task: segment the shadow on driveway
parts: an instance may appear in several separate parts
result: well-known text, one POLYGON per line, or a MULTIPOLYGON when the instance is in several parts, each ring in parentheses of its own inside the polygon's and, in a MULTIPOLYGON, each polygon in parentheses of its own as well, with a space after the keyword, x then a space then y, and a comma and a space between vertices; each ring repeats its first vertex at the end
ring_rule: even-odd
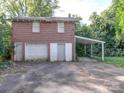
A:
POLYGON ((124 69, 115 67, 111 65, 107 64, 100 63, 96 62, 67 62, 59 63, 55 62, 57 63, 50 63, 32 64, 33 65, 26 64, 20 65, 19 63, 18 71, 13 73, 14 72, 11 72, 1 75, 0 86, 0 93, 124 93, 124 69), (19 69, 22 67, 23 67, 23 69, 19 69), (25 71, 20 71, 23 70, 25 71))

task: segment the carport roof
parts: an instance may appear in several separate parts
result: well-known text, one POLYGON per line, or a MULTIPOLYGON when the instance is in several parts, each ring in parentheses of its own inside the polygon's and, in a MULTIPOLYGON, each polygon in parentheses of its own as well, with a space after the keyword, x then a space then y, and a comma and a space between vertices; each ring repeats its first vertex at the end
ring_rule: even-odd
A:
POLYGON ((79 36, 75 36, 76 40, 77 43, 88 44, 103 43, 104 43, 106 42, 94 39, 83 37, 79 36))

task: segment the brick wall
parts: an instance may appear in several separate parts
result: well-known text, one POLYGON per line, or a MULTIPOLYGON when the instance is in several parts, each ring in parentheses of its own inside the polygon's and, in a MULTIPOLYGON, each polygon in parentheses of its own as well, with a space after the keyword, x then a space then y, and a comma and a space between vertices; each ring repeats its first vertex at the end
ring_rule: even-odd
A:
POLYGON ((74 40, 74 23, 69 22, 65 22, 65 33, 58 33, 57 30, 57 23, 55 22, 50 23, 49 21, 49 23, 45 22, 41 22, 40 25, 40 32, 38 33, 33 33, 32 30, 32 22, 13 22, 13 41, 16 42, 30 42, 35 41, 40 42, 38 41, 43 42, 73 42, 74 40))
MULTIPOLYGON (((48 43, 46 44, 53 43, 72 43, 73 45, 73 59, 74 57, 74 36, 75 24, 72 22, 66 22, 64 23, 65 31, 64 33, 58 33, 57 28, 57 22, 40 22, 40 32, 38 33, 33 33, 32 30, 32 22, 14 22, 12 23, 13 27, 12 25, 13 29, 12 40, 14 42, 23 42, 23 59, 25 54, 24 51, 25 51, 24 48, 24 43, 27 42, 44 43, 48 43)), ((50 51, 48 51, 49 52, 48 54, 49 59, 50 57, 50 51)))

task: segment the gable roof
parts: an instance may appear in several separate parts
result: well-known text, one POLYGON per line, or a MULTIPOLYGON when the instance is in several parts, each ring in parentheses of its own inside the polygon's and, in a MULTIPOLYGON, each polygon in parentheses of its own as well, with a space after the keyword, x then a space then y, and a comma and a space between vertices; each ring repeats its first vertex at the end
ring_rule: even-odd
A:
POLYGON ((13 20, 11 21, 49 21, 47 22, 52 21, 68 21, 75 22, 79 20, 76 18, 62 17, 15 17, 11 19, 13 20))

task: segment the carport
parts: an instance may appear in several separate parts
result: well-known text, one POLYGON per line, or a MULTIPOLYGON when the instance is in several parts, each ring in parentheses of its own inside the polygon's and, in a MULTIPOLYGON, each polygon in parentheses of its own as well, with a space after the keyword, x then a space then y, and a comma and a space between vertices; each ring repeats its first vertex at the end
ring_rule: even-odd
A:
POLYGON ((104 60, 104 43, 106 42, 98 40, 84 37, 79 36, 75 36, 76 40, 76 43, 80 43, 85 45, 85 54, 86 52, 86 45, 90 45, 91 47, 91 51, 90 49, 91 54, 90 54, 92 58, 93 56, 93 49, 92 45, 98 43, 100 43, 102 47, 101 50, 102 57, 101 55, 102 59, 103 62, 104 60))

